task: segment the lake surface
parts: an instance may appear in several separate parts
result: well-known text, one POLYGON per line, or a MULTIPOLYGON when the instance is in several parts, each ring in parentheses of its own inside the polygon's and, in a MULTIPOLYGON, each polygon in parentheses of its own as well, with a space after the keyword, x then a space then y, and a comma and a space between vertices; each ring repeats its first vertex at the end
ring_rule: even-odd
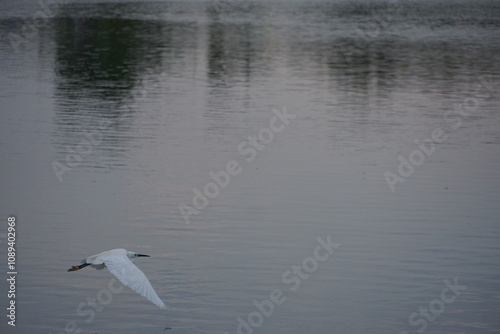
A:
MULTIPOLYGON (((5 1, 0 2, 0 130, 1 176, 0 211, 6 226, 8 216, 16 216, 16 328, 7 324, 7 280, 0 280, 2 310, 1 333, 310 333, 319 334, 396 333, 498 333, 500 305, 500 3, 496 1, 232 1, 94 2, 5 1), (116 247, 152 255, 135 261, 170 310, 161 310, 128 288, 112 293, 113 276, 106 270, 65 271, 86 257, 116 247)), ((1 227, 2 252, 6 252, 6 227, 1 227)), ((7 277, 6 254, 2 256, 3 277, 7 277)))

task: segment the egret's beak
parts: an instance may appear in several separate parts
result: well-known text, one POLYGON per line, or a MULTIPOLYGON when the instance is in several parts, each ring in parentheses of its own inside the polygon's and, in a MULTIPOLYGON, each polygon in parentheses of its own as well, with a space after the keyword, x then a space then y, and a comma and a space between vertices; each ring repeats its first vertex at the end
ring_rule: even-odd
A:
POLYGON ((150 257, 150 255, 140 254, 136 255, 139 257, 150 257))

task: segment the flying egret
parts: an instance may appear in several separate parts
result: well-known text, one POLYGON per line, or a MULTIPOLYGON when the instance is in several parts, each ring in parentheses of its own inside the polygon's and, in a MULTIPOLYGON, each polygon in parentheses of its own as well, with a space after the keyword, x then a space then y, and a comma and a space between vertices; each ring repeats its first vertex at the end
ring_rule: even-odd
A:
POLYGON ((154 290, 146 276, 131 260, 137 257, 149 257, 149 255, 140 254, 122 249, 113 249, 89 257, 83 260, 81 265, 77 266, 73 266, 67 271, 75 271, 90 265, 99 271, 105 267, 124 284, 162 309, 166 309, 167 307, 154 290))

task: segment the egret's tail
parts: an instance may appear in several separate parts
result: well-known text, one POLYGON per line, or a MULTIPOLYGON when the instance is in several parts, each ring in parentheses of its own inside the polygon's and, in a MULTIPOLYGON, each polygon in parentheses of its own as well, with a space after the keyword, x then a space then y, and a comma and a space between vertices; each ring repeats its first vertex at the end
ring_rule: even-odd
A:
POLYGON ((84 264, 77 266, 73 266, 69 269, 67 270, 70 271, 75 271, 83 268, 91 264, 87 263, 84 263, 84 264))

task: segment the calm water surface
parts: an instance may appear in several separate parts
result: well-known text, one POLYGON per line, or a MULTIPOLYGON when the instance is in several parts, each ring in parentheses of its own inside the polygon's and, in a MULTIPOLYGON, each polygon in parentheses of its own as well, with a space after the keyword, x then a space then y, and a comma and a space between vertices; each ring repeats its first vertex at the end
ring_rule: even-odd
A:
MULTIPOLYGON (((161 2, 85 1, 49 6, 50 18, 35 21, 39 28, 29 28, 35 14, 44 8, 37 1, 5 1, 0 4, 0 131, 1 175, 0 210, 5 223, 9 215, 17 216, 17 327, 10 327, 4 314, 0 323, 2 333, 330 333, 497 333, 500 329, 500 223, 500 90, 500 4, 495 1, 165 1, 161 2), (72 274, 65 271, 88 255, 119 247, 152 255, 136 261, 170 309, 164 312, 127 288, 116 294, 109 294, 110 272, 87 269, 72 274), (341 245, 325 260, 313 260, 319 237, 341 245), (280 304, 268 305, 274 289, 281 292, 280 304), (259 311, 253 301, 267 306, 259 311), (455 296, 447 285, 455 286, 455 296)), ((1 280, 3 313, 8 302, 6 279, 1 280)), ((5 253, 5 231, 2 227, 2 248, 5 253)))

